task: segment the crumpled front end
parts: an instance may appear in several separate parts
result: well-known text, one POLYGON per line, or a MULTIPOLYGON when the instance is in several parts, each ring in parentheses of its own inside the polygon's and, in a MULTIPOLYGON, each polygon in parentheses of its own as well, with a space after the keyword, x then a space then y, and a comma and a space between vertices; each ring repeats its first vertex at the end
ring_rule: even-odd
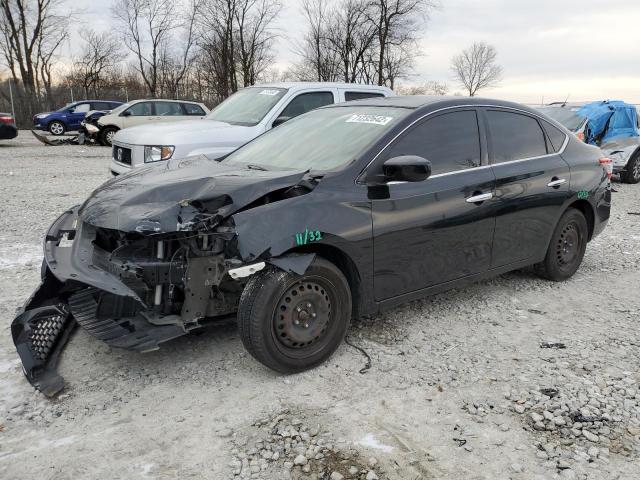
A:
POLYGON ((156 235, 144 235, 137 232, 128 233, 96 227, 81 221, 76 208, 64 213, 51 227, 44 241, 43 281, 12 323, 12 336, 29 381, 49 397, 62 390, 64 383, 55 370, 58 355, 76 323, 93 336, 112 346, 144 352, 157 349, 162 342, 181 336, 201 326, 202 320, 223 317, 234 312, 243 285, 227 273, 241 262, 225 259, 224 251, 234 234, 223 231, 201 234, 190 232, 156 235))

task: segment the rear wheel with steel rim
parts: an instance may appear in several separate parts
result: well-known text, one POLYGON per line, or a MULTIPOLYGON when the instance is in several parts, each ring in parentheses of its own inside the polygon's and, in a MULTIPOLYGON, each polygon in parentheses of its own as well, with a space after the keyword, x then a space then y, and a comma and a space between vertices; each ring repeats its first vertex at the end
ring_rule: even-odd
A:
POLYGON ((64 124, 62 122, 58 121, 53 121, 48 125, 48 129, 50 133, 56 136, 62 135, 64 134, 66 129, 64 124))
POLYGON ((626 183, 632 184, 636 184, 640 182, 640 153, 636 153, 628 162, 624 172, 621 175, 621 180, 626 183))
POLYGON ((544 261, 536 266, 536 270, 542 277, 554 281, 563 281, 573 276, 582 263, 588 240, 588 225, 583 213, 574 208, 570 208, 563 215, 557 225, 552 238, 544 261))
POLYGON ((303 276, 270 267, 252 276, 246 286, 241 297, 238 313, 238 327, 243 343, 249 352, 259 361, 270 368, 283 373, 293 373, 311 368, 325 361, 341 343, 348 327, 351 314, 351 298, 349 284, 340 270, 333 264, 321 258, 316 258, 303 276))

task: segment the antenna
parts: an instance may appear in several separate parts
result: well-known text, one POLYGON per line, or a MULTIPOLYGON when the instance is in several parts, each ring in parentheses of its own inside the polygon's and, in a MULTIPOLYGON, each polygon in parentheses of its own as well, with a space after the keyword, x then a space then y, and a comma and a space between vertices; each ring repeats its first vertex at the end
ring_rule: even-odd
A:
POLYGON ((567 94, 567 96, 563 104, 563 107, 567 107, 566 106, 570 97, 570 94, 567 94))

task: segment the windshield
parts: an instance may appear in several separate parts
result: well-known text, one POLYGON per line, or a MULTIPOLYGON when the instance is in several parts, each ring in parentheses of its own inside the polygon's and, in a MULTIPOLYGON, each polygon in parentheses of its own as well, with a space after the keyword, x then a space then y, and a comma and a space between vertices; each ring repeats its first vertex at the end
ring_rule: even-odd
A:
POLYGON ((211 111, 205 118, 209 120, 213 120, 241 126, 253 126, 258 124, 286 93, 288 89, 263 87, 249 87, 241 90, 232 95, 211 111))
POLYGON ((411 110, 399 108, 350 106, 315 110, 283 124, 271 130, 230 155, 223 162, 248 164, 271 170, 280 170, 293 169, 323 171, 333 170, 352 161, 368 146, 379 138, 411 110))
POLYGON ((538 109, 540 111, 551 118, 555 120, 564 126, 570 131, 575 132, 581 128, 586 119, 587 118, 577 113, 579 109, 578 107, 547 107, 538 109))
POLYGON ((67 104, 63 107, 62 107, 56 111, 58 112, 62 112, 76 105, 76 102, 72 102, 72 103, 67 104))
POLYGON ((117 115, 119 114, 131 105, 130 103, 126 103, 121 105, 116 108, 111 110, 109 114, 112 115, 117 115))

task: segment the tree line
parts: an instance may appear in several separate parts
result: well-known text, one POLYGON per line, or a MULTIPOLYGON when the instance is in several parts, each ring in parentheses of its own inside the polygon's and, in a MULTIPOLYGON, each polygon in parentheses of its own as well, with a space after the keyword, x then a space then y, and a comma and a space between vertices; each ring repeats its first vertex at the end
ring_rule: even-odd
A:
MULTIPOLYGON (((300 4, 304 25, 299 38, 289 38, 296 57, 294 64, 285 71, 275 70, 274 42, 287 34, 275 24, 282 12, 281 0, 115 0, 111 8, 113 30, 100 32, 86 26, 79 31, 75 54, 71 61, 62 57, 63 46, 69 39, 70 18, 63 12, 64 0, 0 0, 0 57, 9 75, 0 85, 0 110, 8 110, 9 82, 11 82, 16 114, 21 124, 28 125, 33 114, 58 107, 74 98, 100 98, 124 101, 144 97, 194 99, 213 106, 240 88, 260 82, 285 80, 338 81, 384 85, 396 89, 398 80, 411 76, 416 58, 421 54, 418 43, 433 10, 439 6, 436 0, 303 0, 300 4)), ((446 94, 447 85, 430 82, 407 93, 446 94)))

